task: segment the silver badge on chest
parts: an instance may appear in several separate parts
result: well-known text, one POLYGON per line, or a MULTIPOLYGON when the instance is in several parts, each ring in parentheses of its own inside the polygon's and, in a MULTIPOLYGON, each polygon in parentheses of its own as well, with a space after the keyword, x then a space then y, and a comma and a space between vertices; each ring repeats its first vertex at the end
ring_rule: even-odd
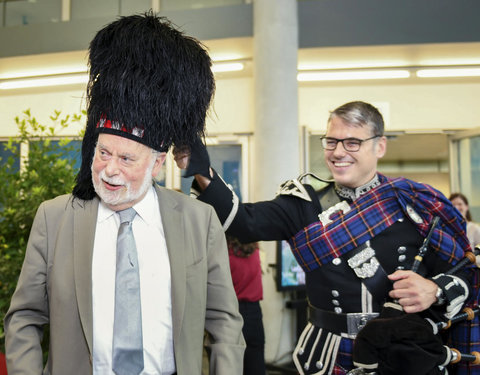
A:
POLYGON ((373 248, 370 247, 370 243, 368 240, 366 243, 366 248, 361 251, 349 259, 348 260, 348 264, 354 271, 357 276, 362 279, 369 278, 373 276, 376 272, 379 266, 379 262, 375 256, 375 252, 373 248))
POLYGON ((349 209, 351 209, 349 205, 346 201, 342 201, 332 206, 318 215, 319 219, 323 226, 324 227, 330 223, 332 222, 331 216, 335 213, 340 211, 344 214, 345 214, 351 210, 349 209))

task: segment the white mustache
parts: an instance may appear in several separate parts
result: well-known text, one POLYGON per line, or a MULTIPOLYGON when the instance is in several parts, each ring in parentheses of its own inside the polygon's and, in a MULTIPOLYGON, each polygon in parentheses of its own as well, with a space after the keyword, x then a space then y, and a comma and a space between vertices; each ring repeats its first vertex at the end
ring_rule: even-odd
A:
POLYGON ((127 184, 121 178, 115 177, 111 178, 106 176, 105 171, 106 170, 102 170, 99 174, 100 179, 104 181, 109 184, 114 185, 119 185, 124 186, 127 184))

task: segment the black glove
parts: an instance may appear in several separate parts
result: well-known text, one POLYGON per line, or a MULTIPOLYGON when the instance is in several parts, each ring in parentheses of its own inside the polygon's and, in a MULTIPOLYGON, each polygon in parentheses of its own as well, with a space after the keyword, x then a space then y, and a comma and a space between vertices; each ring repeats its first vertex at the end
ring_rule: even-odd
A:
POLYGON ((378 364, 377 373, 383 375, 435 375, 443 373, 438 367, 444 360, 444 350, 442 342, 439 336, 434 334, 432 327, 424 318, 417 314, 410 314, 400 313, 398 310, 386 307, 378 317, 369 321, 356 337, 353 350, 353 361, 358 364, 370 365, 378 364))
POLYGON ((206 146, 204 144, 200 138, 197 138, 190 147, 190 153, 189 164, 184 172, 183 177, 188 177, 192 176, 196 174, 200 174, 205 177, 211 179, 210 172, 210 161, 206 146))

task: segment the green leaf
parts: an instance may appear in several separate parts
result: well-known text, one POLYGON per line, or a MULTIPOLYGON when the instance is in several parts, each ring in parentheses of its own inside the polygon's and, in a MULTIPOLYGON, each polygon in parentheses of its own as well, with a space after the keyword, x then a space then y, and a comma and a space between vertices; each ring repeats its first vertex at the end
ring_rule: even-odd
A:
POLYGON ((14 118, 18 131, 18 136, 12 137, 5 143, 6 147, 14 156, 0 162, 0 179, 2 186, 0 197, 0 346, 0 352, 4 352, 4 341, 1 336, 3 332, 3 318, 9 306, 11 297, 15 289, 22 264, 30 231, 36 211, 41 202, 59 195, 71 192, 75 182, 75 176, 77 172, 74 168, 75 160, 68 160, 67 155, 69 151, 80 155, 80 149, 76 143, 71 143, 71 138, 60 138, 57 130, 59 126, 63 129, 67 129, 75 122, 84 121, 85 113, 69 115, 60 120, 61 112, 56 110, 49 118, 50 124, 39 123, 28 108, 21 115, 14 118), (16 159, 20 158, 20 143, 29 144, 28 158, 21 170, 14 171, 13 166, 16 159), (52 142, 52 136, 61 142, 52 142))

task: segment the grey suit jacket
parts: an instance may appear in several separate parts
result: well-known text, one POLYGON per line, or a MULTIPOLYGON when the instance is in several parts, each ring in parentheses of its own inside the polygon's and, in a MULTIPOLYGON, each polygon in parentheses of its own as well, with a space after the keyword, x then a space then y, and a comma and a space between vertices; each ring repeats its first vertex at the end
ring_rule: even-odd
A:
MULTIPOLYGON (((5 320, 7 366, 9 375, 26 374, 80 375, 92 373, 92 256, 99 200, 95 199, 91 201, 73 200, 71 195, 65 195, 40 204, 32 228, 20 277, 5 320), (45 324, 49 324, 50 334, 49 358, 44 370, 42 362, 41 338, 45 324)), ((241 332, 242 322, 235 293, 232 284, 224 234, 214 210, 209 206, 180 193, 156 187, 166 239, 171 269, 173 331, 175 360, 178 375, 190 375, 201 374, 204 329, 209 332, 212 343, 210 347, 210 374, 242 374, 244 342, 241 332)))

